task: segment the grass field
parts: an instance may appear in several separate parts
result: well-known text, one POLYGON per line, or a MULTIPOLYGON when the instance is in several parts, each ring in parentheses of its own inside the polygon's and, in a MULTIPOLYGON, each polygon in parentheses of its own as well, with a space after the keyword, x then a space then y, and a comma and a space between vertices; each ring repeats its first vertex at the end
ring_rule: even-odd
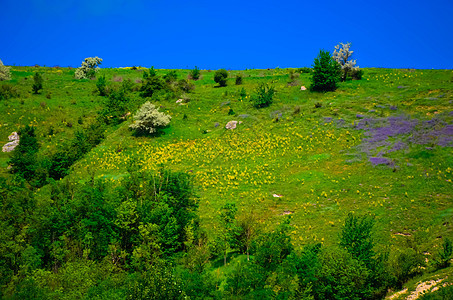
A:
MULTIPOLYGON (((136 136, 129 129, 132 119, 106 129, 106 138, 72 167, 69 178, 76 182, 85 182, 93 172, 96 178, 114 182, 123 180, 131 163, 138 164, 142 170, 157 170, 161 167, 190 174, 193 179, 198 199, 201 225, 211 235, 215 235, 219 222, 220 209, 227 203, 236 203, 240 215, 250 211, 258 217, 262 227, 271 230, 288 215, 292 216, 292 240, 297 250, 315 241, 328 245, 338 244, 338 233, 350 211, 358 215, 373 215, 377 218, 374 230, 378 248, 390 250, 405 246, 408 239, 415 240, 423 252, 435 253, 445 237, 453 238, 453 70, 422 70, 365 68, 363 80, 342 82, 337 91, 326 93, 303 92, 300 87, 310 85, 310 75, 302 73, 295 83, 289 85, 289 69, 229 71, 228 87, 217 87, 213 79, 214 71, 203 70, 193 92, 181 95, 186 101, 181 105, 175 102, 179 97, 155 101, 161 110, 172 116, 171 124, 157 136, 136 136), (273 104, 266 108, 256 109, 251 104, 250 99, 259 83, 272 84, 276 90, 273 104), (236 129, 228 130, 224 127, 231 119, 239 122, 236 129), (234 79, 237 74, 243 75, 243 85, 234 85, 234 79), (241 96, 242 88, 247 94, 241 96)), ((63 68, 12 67, 12 82, 20 96, 1 101, 0 142, 6 144, 9 134, 27 124, 36 126, 42 156, 50 155, 63 143, 74 136, 75 132, 95 120, 105 98, 96 94, 96 80, 73 80, 74 70, 63 68), (44 88, 38 96, 31 93, 32 77, 35 71, 43 72, 44 88)), ((138 87, 143 70, 121 69, 100 69, 98 76, 105 75, 110 84, 115 85, 129 78, 138 87)), ((0 157, 0 174, 6 177, 10 154, 1 152, 0 157)), ((177 70, 178 78, 187 78, 190 70, 177 70)), ((131 96, 138 105, 146 101, 133 92, 131 96)), ((157 70, 157 74, 165 74, 170 70, 157 70)))

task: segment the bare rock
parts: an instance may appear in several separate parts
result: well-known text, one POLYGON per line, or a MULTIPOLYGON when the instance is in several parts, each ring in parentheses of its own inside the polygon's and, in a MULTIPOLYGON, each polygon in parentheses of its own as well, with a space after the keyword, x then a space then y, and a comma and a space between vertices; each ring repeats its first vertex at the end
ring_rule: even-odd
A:
POLYGON ((307 90, 307 88, 305 86, 301 86, 300 90, 303 91, 307 90))
POLYGON ((12 134, 8 136, 8 140, 11 141, 7 143, 2 147, 2 151, 5 152, 10 152, 14 150, 19 144, 19 136, 17 132, 13 132, 12 134))
POLYGON ((231 130, 236 128, 238 122, 236 121, 229 121, 226 125, 225 127, 226 129, 230 129, 231 130))

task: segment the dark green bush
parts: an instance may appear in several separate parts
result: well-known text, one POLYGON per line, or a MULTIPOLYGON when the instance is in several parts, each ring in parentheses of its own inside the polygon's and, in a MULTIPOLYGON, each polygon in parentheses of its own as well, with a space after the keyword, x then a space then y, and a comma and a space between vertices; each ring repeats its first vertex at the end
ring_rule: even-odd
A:
POLYGON ((214 75, 214 81, 219 84, 219 86, 223 87, 227 85, 228 72, 224 69, 220 69, 216 71, 214 75))
POLYGON ((243 78, 241 74, 237 74, 236 77, 235 81, 235 85, 241 85, 243 82, 243 78))
POLYGON ((200 70, 196 65, 194 69, 190 71, 189 75, 191 79, 196 80, 198 80, 200 77, 200 72, 201 74, 200 70))
POLYGON ((140 96, 143 97, 152 97, 155 92, 163 89, 167 87, 164 80, 160 77, 156 75, 153 76, 147 76, 142 84, 141 88, 140 89, 140 96))
POLYGON ((355 69, 351 71, 351 76, 353 80, 361 80, 364 72, 362 69, 355 69))
POLYGON ((36 136, 35 131, 35 127, 27 125, 18 132, 20 138, 19 145, 15 149, 9 163, 12 167, 11 172, 20 176, 28 181, 32 180, 35 175, 35 170, 36 172, 38 162, 37 157, 37 153, 39 149, 39 145, 36 136))
POLYGON ((39 72, 36 72, 34 75, 33 79, 34 81, 32 87, 32 89, 34 94, 38 94, 41 89, 43 89, 43 79, 39 72))
POLYGON ((311 79, 312 83, 309 90, 319 92, 335 91, 337 88, 337 83, 339 82, 341 73, 341 67, 331 56, 330 52, 328 51, 321 50, 317 58, 315 58, 313 72, 311 79))
POLYGON ((1 84, 0 87, 0 100, 5 100, 10 98, 14 98, 19 96, 17 89, 13 85, 9 84, 1 84))
POLYGON ((453 251, 453 247, 452 243, 450 239, 446 238, 438 255, 438 257, 436 261, 437 268, 442 269, 442 268, 446 268, 450 265, 450 261, 452 257, 453 251))
POLYGON ((195 84, 186 79, 180 79, 177 83, 177 88, 187 93, 193 91, 195 88, 195 84))
POLYGON ((166 74, 163 76, 164 81, 167 83, 175 82, 177 79, 178 75, 176 71, 177 70, 172 70, 170 71, 166 74))
POLYGON ((100 97, 101 96, 105 96, 106 94, 106 81, 105 76, 100 76, 97 81, 96 84, 97 89, 98 89, 100 97))
POLYGON ((259 108, 266 107, 273 103, 273 96, 275 92, 275 87, 271 86, 266 83, 261 83, 256 90, 256 94, 252 96, 250 100, 252 101, 254 107, 259 108))

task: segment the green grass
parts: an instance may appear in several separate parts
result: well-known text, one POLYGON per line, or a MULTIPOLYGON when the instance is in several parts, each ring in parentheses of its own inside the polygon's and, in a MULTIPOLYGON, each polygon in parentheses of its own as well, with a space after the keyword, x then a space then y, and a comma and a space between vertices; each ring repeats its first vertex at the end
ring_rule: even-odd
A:
MULTIPOLYGON (((301 85, 310 86, 309 74, 301 74, 297 86, 288 86, 288 69, 231 71, 227 88, 217 88, 213 78, 214 72, 203 70, 199 81, 195 82, 196 89, 187 95, 191 100, 185 105, 176 104, 178 98, 158 101, 162 111, 172 115, 171 125, 158 137, 135 137, 128 128, 132 120, 108 129, 106 140, 75 164, 70 176, 78 181, 87 179, 88 170, 95 170, 97 178, 105 177, 112 181, 119 180, 126 174, 128 165, 133 161, 139 162, 143 170, 156 170, 161 166, 191 174, 199 197, 199 212, 202 224, 210 234, 215 234, 219 210, 226 202, 235 202, 240 213, 254 210, 264 227, 273 227, 282 220, 284 211, 292 211, 293 243, 299 248, 306 244, 320 241, 328 245, 338 243, 338 233, 348 212, 376 215, 375 233, 379 247, 400 247, 406 238, 395 234, 400 232, 423 235, 422 248, 427 251, 440 244, 436 236, 453 236, 450 225, 442 225, 453 218, 452 203, 452 148, 435 146, 433 150, 426 150, 424 146, 412 145, 406 150, 389 154, 399 165, 398 169, 381 166, 373 167, 355 148, 365 137, 362 132, 348 127, 337 127, 335 121, 342 118, 347 126, 357 122, 357 113, 376 118, 404 114, 426 121, 438 114, 448 114, 452 109, 453 87, 451 70, 417 70, 365 69, 363 80, 341 83, 337 92, 315 93, 300 90, 301 85), (260 109, 253 108, 249 98, 261 82, 271 83, 277 89, 271 107, 260 109), (243 121, 234 131, 227 131, 224 127, 229 120, 243 121), (234 78, 237 73, 243 74, 243 85, 234 86, 234 78), (248 96, 244 100, 238 95, 244 87, 248 96), (282 116, 277 123, 275 117, 280 112, 282 116), (227 115, 231 107, 236 115, 227 115), (315 108, 315 103, 321 103, 323 107, 315 108), (272 197, 278 193, 283 197, 272 197)), ((9 134, 27 124, 36 125, 42 156, 54 153, 59 145, 72 137, 76 131, 93 121, 102 107, 103 98, 94 93, 96 80, 73 80, 74 70, 49 68, 12 67, 12 84, 19 90, 20 97, 1 101, 0 142, 5 144, 9 134), (32 77, 35 71, 43 72, 44 88, 40 95, 31 94, 32 77)), ((141 78, 142 70, 116 69, 101 69, 98 75, 105 75, 108 81, 118 78, 136 80, 141 78)), ((5 175, 9 153, 0 153, 1 174, 5 175)), ((190 70, 178 70, 179 78, 186 78, 190 70)), ((160 76, 169 70, 157 70, 160 76)))

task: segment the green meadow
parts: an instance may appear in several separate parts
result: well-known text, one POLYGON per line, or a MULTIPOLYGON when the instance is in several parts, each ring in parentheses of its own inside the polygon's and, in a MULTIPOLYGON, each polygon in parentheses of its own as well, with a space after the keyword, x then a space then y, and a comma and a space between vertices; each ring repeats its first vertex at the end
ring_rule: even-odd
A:
MULTIPOLYGON (((399 282, 387 285, 385 290, 352 296, 332 296, 337 299, 383 298, 403 288, 408 280, 409 291, 400 295, 400 300, 408 296, 420 280, 444 278, 443 284, 452 282, 453 267, 438 269, 435 262, 446 240, 453 240, 453 71, 365 68, 362 79, 341 82, 335 92, 318 93, 300 89, 311 85, 311 73, 300 72, 296 69, 228 70, 228 86, 219 88, 214 80, 215 70, 201 70, 200 80, 189 80, 190 70, 176 70, 176 80, 185 79, 194 86, 186 91, 171 89, 148 98, 139 96, 145 68, 102 68, 96 74, 97 79, 104 75, 109 89, 114 90, 129 82, 125 112, 118 122, 102 123, 102 139, 74 160, 63 177, 50 179, 44 166, 40 184, 23 181, 13 184, 34 199, 29 209, 23 209, 10 187, 15 179, 8 168, 13 152, 0 152, 0 176, 5 179, 1 192, 4 212, 1 257, 3 297, 14 299, 23 297, 66 299, 79 298, 166 298, 170 294, 145 294, 145 285, 170 284, 171 280, 161 274, 162 282, 156 279, 134 284, 134 278, 146 273, 129 262, 137 251, 122 244, 124 261, 121 266, 109 263, 109 255, 86 242, 87 234, 78 235, 69 221, 56 230, 61 237, 52 236, 51 222, 39 213, 54 206, 62 214, 67 213, 62 207, 71 205, 76 191, 60 205, 54 189, 81 190, 87 186, 108 190, 101 200, 112 205, 114 225, 120 219, 119 206, 124 208, 128 200, 107 200, 121 198, 121 188, 147 193, 151 185, 146 177, 164 171, 186 176, 191 183, 193 200, 196 205, 197 232, 203 232, 203 242, 188 244, 188 230, 184 231, 185 245, 168 255, 163 242, 156 247, 154 258, 141 263, 155 265, 170 262, 172 267, 164 267, 183 286, 178 297, 214 299, 244 299, 261 297, 272 299, 318 299, 332 295, 313 284, 325 274, 302 286, 302 275, 273 268, 263 280, 263 292, 258 293, 258 283, 253 290, 232 285, 239 271, 248 263, 245 252, 231 243, 224 252, 217 250, 229 224, 224 222, 225 209, 230 203, 237 208, 236 221, 253 215, 257 243, 250 253, 253 261, 260 245, 264 247, 263 236, 278 232, 285 221, 286 240, 294 253, 306 253, 311 245, 320 245, 321 249, 338 249, 346 218, 351 215, 375 221, 372 230, 373 250, 387 257, 388 270, 405 269, 401 252, 423 261, 409 266, 399 282), (153 135, 140 135, 129 129, 135 113, 145 101, 150 101, 171 117, 170 125, 153 135), (275 88, 273 103, 267 107, 255 108, 251 102, 259 85, 265 83, 275 88), (195 276, 185 260, 193 251, 198 258, 204 253, 201 271, 195 276), (184 284, 196 277, 207 292, 191 293, 193 286, 184 284), (224 128, 229 121, 238 121, 235 129, 224 128), (23 256, 27 250, 35 249, 36 256, 23 256), (242 76, 242 84, 235 85, 236 75, 242 76), (48 244, 42 246, 38 239, 49 239, 48 244), (129 185, 137 175, 136 186, 129 185), (285 285, 284 281, 293 282, 294 286, 285 285)), ((34 127, 39 148, 36 162, 41 166, 92 124, 97 127, 108 96, 100 96, 94 79, 74 79, 74 69, 42 67, 11 67, 12 79, 0 83, 13 89, 13 95, 0 100, 0 143, 6 144, 10 134, 28 125, 34 127), (44 80, 40 94, 32 94, 33 74, 40 72, 44 80)), ((145 251, 144 245, 134 240, 128 246, 145 251)), ((173 70, 157 70, 157 76, 164 76, 173 70)), ((137 228, 126 232, 142 232, 138 228, 147 222, 137 222, 137 228)), ((111 239, 104 246, 110 251, 115 243, 111 239)), ((124 215, 136 213, 131 208, 124 215)), ((329 256, 324 254, 321 265, 329 256)))

